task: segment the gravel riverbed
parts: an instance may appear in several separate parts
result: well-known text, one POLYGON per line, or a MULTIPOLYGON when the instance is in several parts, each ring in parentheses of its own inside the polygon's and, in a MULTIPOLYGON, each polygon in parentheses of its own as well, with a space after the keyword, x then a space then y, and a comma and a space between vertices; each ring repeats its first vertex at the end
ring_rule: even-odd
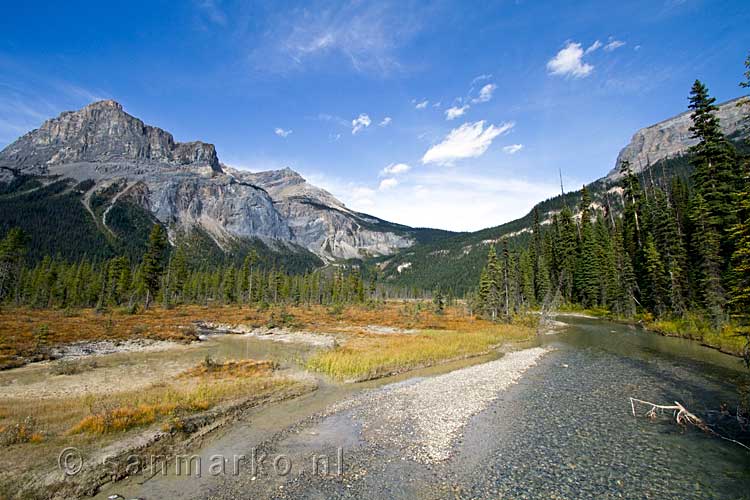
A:
POLYGON ((738 360, 690 342, 648 334, 633 327, 584 318, 570 318, 558 335, 540 335, 537 340, 541 346, 506 354, 502 358, 436 375, 428 373, 386 385, 360 386, 324 386, 325 404, 309 405, 324 394, 312 395, 246 421, 200 452, 207 462, 212 454, 264 457, 261 462, 243 463, 238 472, 203 477, 154 479, 141 484, 125 497, 157 498, 422 499, 547 499, 735 499, 750 498, 750 455, 739 446, 675 424, 670 415, 656 420, 632 417, 629 396, 662 403, 680 401, 701 417, 721 407, 735 408, 747 395, 750 376, 738 360))
MULTIPOLYGON (((317 497, 316 491, 324 497, 353 493, 352 487, 358 480, 377 481, 390 475, 381 473, 370 476, 378 467, 416 468, 424 470, 449 459, 467 424, 471 418, 484 410, 550 350, 538 347, 509 353, 497 360, 432 377, 413 379, 366 391, 329 407, 324 413, 284 431, 262 447, 262 452, 272 459, 281 456, 299 466, 288 475, 281 476, 269 470, 225 478, 220 487, 213 489, 210 498, 235 498, 239 495, 249 495, 254 498, 279 497, 317 497), (328 457, 332 469, 342 459, 342 474, 319 475, 312 472, 312 457, 328 457), (317 488, 324 485, 325 493, 317 488)), ((402 488, 403 481, 392 482, 392 488, 402 488)))

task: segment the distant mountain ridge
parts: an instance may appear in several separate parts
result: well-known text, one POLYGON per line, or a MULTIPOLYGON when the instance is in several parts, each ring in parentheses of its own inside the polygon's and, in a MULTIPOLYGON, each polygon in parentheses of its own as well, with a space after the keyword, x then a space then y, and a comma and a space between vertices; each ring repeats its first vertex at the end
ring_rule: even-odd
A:
MULTIPOLYGON (((608 173, 607 178, 619 178, 619 166, 625 161, 629 162, 633 171, 637 173, 662 160, 676 157, 685 153, 689 147, 698 142, 692 137, 689 129, 692 125, 691 112, 688 111, 639 130, 634 134, 629 144, 624 147, 618 155, 616 163, 612 170, 608 173)), ((746 136, 750 127, 747 118, 747 97, 740 97, 717 105, 718 109, 716 115, 720 121, 722 130, 726 136, 746 136)))
MULTIPOLYGON (((373 259, 372 263, 378 266, 385 280, 396 285, 429 289, 447 284, 457 293, 472 289, 476 284, 487 255, 488 246, 507 238, 511 245, 523 244, 531 235, 535 208, 539 211, 541 224, 548 224, 554 214, 559 212, 564 205, 576 209, 580 201, 580 187, 576 189, 540 202, 524 217, 496 226, 469 233, 456 234, 435 242, 421 243, 405 249, 394 256, 373 259)), ((681 114, 637 131, 629 144, 620 151, 616 164, 607 175, 587 185, 592 201, 593 208, 611 207, 616 211, 622 207, 619 167, 624 160, 629 160, 636 175, 649 182, 663 182, 673 176, 689 177, 692 168, 689 163, 688 148, 695 143, 688 130, 691 124, 690 113, 681 114)), ((749 153, 745 141, 750 135, 750 98, 741 97, 718 105, 718 116, 724 133, 740 148, 749 153)))
MULTIPOLYGON (((458 292, 474 285, 490 245, 505 237, 520 243, 530 235, 533 211, 520 219, 471 233, 412 228, 353 211, 323 189, 313 186, 292 169, 252 172, 234 169, 221 163, 213 145, 201 142, 176 142, 171 134, 128 115, 116 101, 100 101, 74 112, 66 112, 19 138, 0 152, 0 231, 19 225, 34 237, 36 255, 79 256, 93 252, 104 257, 124 252, 138 256, 151 224, 158 222, 168 228, 171 243, 186 241, 206 255, 240 258, 252 246, 260 245, 276 264, 292 269, 307 269, 343 259, 361 260, 379 267, 382 278, 394 284, 427 289, 449 282, 458 292)), ((686 153, 693 140, 689 137, 690 116, 686 112, 636 132, 608 175, 588 185, 595 208, 608 205, 617 209, 620 199, 618 166, 627 159, 639 175, 659 178, 690 174, 686 153)), ((750 105, 738 106, 742 98, 720 104, 718 113, 724 132, 738 144, 750 134, 747 118, 750 105)), ((580 199, 577 190, 536 204, 544 225, 565 204, 574 208, 580 199)))
MULTIPOLYGON (((77 111, 65 112, 18 139, 0 152, 0 183, 6 184, 4 204, 12 210, 14 199, 29 211, 52 211, 60 199, 78 192, 82 206, 91 217, 98 235, 90 235, 95 241, 103 237, 111 244, 132 238, 129 227, 158 221, 167 227, 172 243, 189 234, 200 234, 205 242, 225 252, 234 252, 244 240, 257 240, 277 252, 309 252, 324 261, 388 255, 414 244, 426 231, 390 223, 352 211, 328 192, 312 185, 291 169, 255 173, 233 169, 220 163, 214 146, 200 141, 180 143, 164 130, 148 125, 125 112, 118 102, 107 100, 93 103, 77 111), (68 184, 52 191, 44 202, 27 197, 44 195, 54 182, 68 184), (112 226, 113 213, 126 218, 116 227, 112 226)), ((16 213, 17 223, 25 223, 20 213, 16 213)), ((44 224, 43 217, 38 213, 37 220, 44 224)), ((30 227, 32 233, 40 228, 30 227)))

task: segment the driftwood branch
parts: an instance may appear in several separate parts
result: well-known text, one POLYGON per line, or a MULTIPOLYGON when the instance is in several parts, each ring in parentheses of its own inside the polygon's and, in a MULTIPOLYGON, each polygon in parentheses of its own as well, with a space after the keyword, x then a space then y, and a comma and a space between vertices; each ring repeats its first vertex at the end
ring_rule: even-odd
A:
POLYGON ((686 409, 683 405, 678 402, 674 402, 674 405, 661 405, 630 397, 630 401, 633 416, 637 418, 636 407, 636 402, 651 408, 643 415, 651 419, 656 419, 661 414, 667 412, 671 412, 677 424, 683 426, 692 425, 711 435, 736 444, 750 451, 750 447, 736 440, 727 437, 720 434, 706 424, 703 420, 686 409))

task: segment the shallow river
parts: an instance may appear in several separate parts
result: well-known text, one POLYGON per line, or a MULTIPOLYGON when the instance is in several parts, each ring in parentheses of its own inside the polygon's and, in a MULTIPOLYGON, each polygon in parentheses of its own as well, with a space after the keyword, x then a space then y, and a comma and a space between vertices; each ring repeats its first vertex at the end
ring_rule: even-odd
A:
POLYGON ((447 461, 427 465, 405 458, 400 449, 364 442, 362 423, 353 412, 342 411, 312 418, 330 404, 389 383, 410 384, 464 365, 444 366, 387 380, 346 386, 323 384, 320 390, 293 401, 252 412, 244 420, 220 432, 198 452, 205 462, 202 477, 174 475, 132 478, 102 492, 101 499, 113 493, 144 498, 660 498, 750 498, 750 453, 738 446, 692 429, 683 430, 666 416, 655 421, 632 417, 629 396, 667 405, 677 400, 701 417, 725 404, 734 408, 747 396, 750 374, 737 359, 684 340, 660 337, 631 327, 595 320, 559 317, 571 326, 561 334, 540 337, 538 342, 552 349, 513 386, 502 392, 488 408, 468 420, 447 461), (260 473, 243 464, 236 475, 232 469, 217 475, 208 474, 209 456, 249 455, 254 451, 273 457, 283 456, 297 463, 314 454, 329 457, 331 474, 312 474, 308 468, 285 475, 260 473), (340 452, 343 459, 342 475, 337 472, 340 452))

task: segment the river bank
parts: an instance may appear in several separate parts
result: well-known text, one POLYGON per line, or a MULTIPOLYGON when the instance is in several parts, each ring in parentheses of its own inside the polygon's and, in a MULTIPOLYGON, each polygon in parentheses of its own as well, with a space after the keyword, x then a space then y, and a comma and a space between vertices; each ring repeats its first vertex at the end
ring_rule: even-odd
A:
POLYGON ((621 498, 728 499, 747 498, 750 490, 750 456, 742 448, 694 429, 681 429, 668 416, 656 420, 632 417, 628 397, 640 397, 658 402, 680 401, 707 420, 723 405, 741 407, 749 376, 737 359, 688 341, 652 335, 630 326, 577 317, 567 320, 569 328, 557 335, 539 336, 540 346, 444 374, 417 373, 370 386, 342 385, 346 392, 331 388, 301 398, 294 403, 260 411, 243 424, 232 426, 196 454, 203 459, 204 473, 200 478, 168 476, 123 483, 105 492, 145 498, 396 498, 621 498), (230 457, 254 452, 268 457, 262 468, 242 467, 238 473, 210 474, 210 456, 230 457), (515 357, 540 352, 545 353, 520 370, 505 371, 515 357), (315 458, 328 457, 328 473, 312 467, 315 458), (273 462, 281 457, 292 465, 289 471, 275 469, 273 462), (508 386, 507 381, 522 373, 508 386))
POLYGON ((170 456, 228 424, 249 408, 271 406, 286 398, 295 398, 318 387, 320 381, 331 377, 333 385, 357 385, 355 380, 339 378, 333 369, 321 369, 320 359, 334 359, 327 367, 345 366, 364 374, 356 380, 370 380, 433 366, 466 365, 500 356, 495 351, 498 345, 529 340, 535 332, 526 325, 497 325, 470 317, 457 308, 438 314, 413 304, 389 304, 379 308, 351 308, 332 314, 322 308, 286 309, 282 312, 232 308, 187 308, 161 311, 165 316, 157 326, 159 311, 151 310, 142 317, 112 313, 110 318, 93 311, 19 311, 11 318, 6 309, 0 313, 0 328, 23 324, 22 329, 4 337, 16 352, 45 352, 56 359, 28 363, 17 368, 0 371, 0 444, 4 452, 0 489, 8 498, 19 492, 43 498, 45 489, 61 490, 68 495, 90 494, 105 482, 116 480, 125 473, 104 470, 99 450, 109 450, 111 458, 155 452, 170 456), (59 450, 72 446, 87 457, 85 472, 58 485, 60 473, 55 462, 59 450), (272 367, 272 371, 247 372, 246 366, 272 367))
POLYGON ((645 330, 659 335, 686 339, 697 342, 703 346, 708 347, 733 356, 744 357, 750 347, 747 335, 750 335, 747 327, 743 328, 732 322, 727 322, 719 329, 715 328, 708 320, 698 314, 689 314, 681 318, 669 318, 657 319, 650 315, 641 315, 631 318, 614 315, 610 311, 602 309, 563 309, 552 313, 552 316, 561 316, 585 318, 592 319, 597 318, 628 325, 635 325, 641 327, 645 330))

